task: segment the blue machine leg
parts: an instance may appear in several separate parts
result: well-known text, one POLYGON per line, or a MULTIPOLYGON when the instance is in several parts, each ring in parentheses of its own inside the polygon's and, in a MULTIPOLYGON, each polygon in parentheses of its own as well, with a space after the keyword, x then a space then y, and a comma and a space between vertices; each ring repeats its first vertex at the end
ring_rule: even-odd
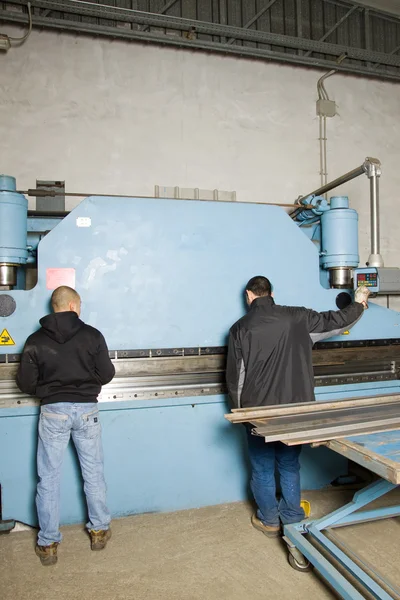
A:
POLYGON ((0 533, 7 533, 11 531, 15 526, 16 522, 14 519, 3 520, 2 517, 2 506, 3 508, 2 499, 2 488, 0 484, 0 533))
POLYGON ((4 520, 0 521, 0 533, 8 532, 12 530, 15 526, 15 521, 13 520, 4 520))
MULTIPOLYGON (((291 554, 295 556, 293 548, 301 552, 344 599, 356 599, 364 597, 336 568, 317 548, 311 541, 316 542, 337 562, 353 577, 375 598, 379 600, 391 600, 391 596, 362 568, 355 562, 329 538, 322 532, 327 529, 379 519, 390 518, 400 515, 400 506, 394 506, 356 512, 363 507, 386 494, 398 486, 382 479, 371 484, 355 494, 353 500, 341 508, 320 519, 313 521, 309 520, 294 524, 284 526, 285 540, 289 547, 291 554), (307 540, 304 534, 308 534, 307 540)), ((389 588, 390 583, 385 582, 389 588)))

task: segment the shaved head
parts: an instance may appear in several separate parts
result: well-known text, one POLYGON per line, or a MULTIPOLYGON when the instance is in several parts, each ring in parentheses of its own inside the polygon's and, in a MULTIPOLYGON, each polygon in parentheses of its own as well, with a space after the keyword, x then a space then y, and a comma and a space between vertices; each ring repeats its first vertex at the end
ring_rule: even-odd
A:
POLYGON ((61 312, 72 311, 76 312, 79 317, 80 311, 81 300, 79 295, 73 288, 66 286, 60 286, 54 290, 51 298, 51 302, 54 312, 61 312))

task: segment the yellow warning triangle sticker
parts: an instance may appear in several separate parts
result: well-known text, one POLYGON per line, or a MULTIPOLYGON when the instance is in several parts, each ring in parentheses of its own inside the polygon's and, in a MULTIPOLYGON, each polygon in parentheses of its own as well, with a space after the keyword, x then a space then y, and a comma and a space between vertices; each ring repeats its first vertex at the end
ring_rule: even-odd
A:
POLYGON ((15 345, 15 343, 13 339, 7 330, 8 329, 3 329, 3 330, 0 335, 0 346, 7 345, 15 345))

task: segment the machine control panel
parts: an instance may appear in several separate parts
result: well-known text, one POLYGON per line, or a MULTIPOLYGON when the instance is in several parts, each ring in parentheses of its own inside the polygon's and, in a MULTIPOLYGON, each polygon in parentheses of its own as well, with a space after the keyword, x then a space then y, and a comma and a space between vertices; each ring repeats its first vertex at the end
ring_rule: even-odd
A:
POLYGON ((400 294, 400 268, 381 268, 365 267, 367 268, 357 269, 354 272, 354 288, 356 289, 361 286, 366 286, 372 294, 400 294))
POLYGON ((374 272, 357 272, 356 277, 356 287, 365 286, 371 288, 377 288, 378 286, 378 275, 376 271, 374 272))

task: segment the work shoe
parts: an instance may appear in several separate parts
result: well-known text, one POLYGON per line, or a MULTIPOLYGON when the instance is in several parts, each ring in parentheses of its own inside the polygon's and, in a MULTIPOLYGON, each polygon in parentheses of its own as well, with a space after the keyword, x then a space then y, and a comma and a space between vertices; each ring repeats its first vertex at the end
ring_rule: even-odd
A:
POLYGON ((96 551, 103 550, 106 546, 108 541, 111 537, 111 529, 106 530, 90 530, 89 533, 91 540, 91 550, 96 551))
POLYGON ((270 538, 275 538, 280 536, 281 530, 280 526, 273 526, 265 525, 254 513, 251 518, 251 522, 254 528, 260 531, 265 535, 270 538))
POLYGON ((56 564, 58 559, 57 554, 57 550, 58 544, 59 543, 55 542, 47 546, 36 545, 35 550, 36 555, 40 558, 41 564, 44 566, 50 566, 56 564))

